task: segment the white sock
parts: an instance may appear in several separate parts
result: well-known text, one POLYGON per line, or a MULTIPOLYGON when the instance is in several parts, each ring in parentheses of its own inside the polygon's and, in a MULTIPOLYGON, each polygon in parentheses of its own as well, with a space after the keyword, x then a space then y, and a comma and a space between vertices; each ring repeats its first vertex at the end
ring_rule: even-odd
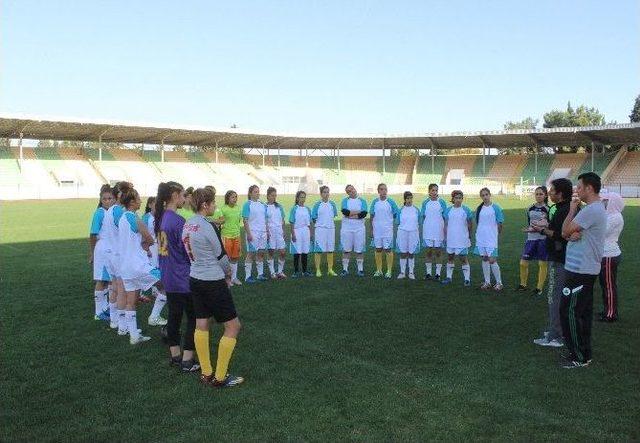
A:
POLYGON ((453 263, 447 263, 446 274, 446 275, 448 279, 452 279, 453 274, 455 266, 455 264, 453 263))
POLYGON ((256 262, 256 268, 258 276, 263 276, 264 272, 264 262, 262 261, 258 261, 260 262, 256 262))
POLYGON ((432 263, 428 262, 426 264, 425 262, 426 273, 427 275, 431 275, 432 273, 432 263))
POLYGON ((358 271, 362 272, 363 270, 363 265, 364 259, 362 258, 358 258, 356 259, 357 267, 358 271))
POLYGON ((271 258, 266 262, 268 262, 268 266, 269 270, 271 276, 275 275, 274 260, 275 259, 271 258))
POLYGON ((400 273, 405 275, 407 263, 408 259, 406 258, 400 258, 399 262, 400 264, 400 273))
POLYGON ((461 266, 463 273, 465 281, 470 281, 470 264, 465 264, 461 266))
POLYGON ((245 280, 247 280, 251 277, 252 269, 252 262, 246 261, 245 262, 245 280))
POLYGON ((151 289, 151 294, 155 299, 160 293, 160 291, 154 286, 152 286, 151 289))
POLYGON ((501 275, 501 271, 499 266, 497 262, 490 265, 490 266, 496 281, 496 284, 502 284, 501 275))
POLYGON ((118 330, 121 331, 127 331, 127 323, 125 315, 125 310, 122 310, 118 309, 118 330))
POLYGON ((237 279, 237 275, 238 263, 231 263, 230 266, 231 266, 232 274, 232 280, 236 280, 237 279))
POLYGON ((125 318, 126 316, 126 322, 128 329, 129 334, 131 338, 135 339, 139 338, 140 334, 138 330, 137 324, 137 320, 136 311, 126 311, 125 318))
POLYGON ((349 264, 349 259, 343 258, 342 260, 343 270, 348 272, 349 264))
POLYGON ((162 310, 166 303, 167 299, 166 295, 159 291, 158 292, 155 299, 155 300, 150 317, 154 318, 158 318, 160 315, 162 310))
POLYGON ((443 264, 439 263, 437 264, 436 265, 436 275, 440 276, 441 275, 442 265, 443 264))
POLYGON ((414 274, 415 266, 415 258, 408 258, 409 274, 414 274))
POLYGON ((482 261, 482 269, 485 283, 490 285, 490 271, 491 271, 490 267, 490 263, 487 261, 482 261))
POLYGON ((278 272, 280 273, 284 273, 285 261, 285 259, 279 259, 278 262, 278 272))
POLYGON ((102 290, 97 290, 99 291, 94 291, 94 295, 95 313, 96 316, 102 313, 103 309, 104 297, 104 291, 102 290))
POLYGON ((119 320, 117 305, 116 303, 109 303, 110 321, 112 323, 117 324, 119 320))
POLYGON ((109 307, 109 289, 107 288, 103 290, 102 305, 102 311, 108 311, 109 307))

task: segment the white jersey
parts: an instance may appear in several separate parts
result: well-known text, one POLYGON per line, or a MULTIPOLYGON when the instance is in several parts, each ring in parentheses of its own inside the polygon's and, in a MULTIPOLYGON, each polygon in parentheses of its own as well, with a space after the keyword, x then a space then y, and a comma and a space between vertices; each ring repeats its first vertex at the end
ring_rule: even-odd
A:
POLYGON ((443 199, 434 200, 428 199, 422 203, 421 210, 421 215, 423 219, 423 239, 432 241, 441 242, 444 240, 444 214, 447 209, 447 206, 443 199))
POLYGON ((369 213, 372 220, 373 237, 382 236, 393 236, 393 224, 399 210, 397 204, 393 199, 389 198, 382 200, 376 197, 371 204, 369 213))
POLYGON ((138 217, 133 211, 126 211, 120 220, 118 228, 118 240, 121 266, 120 267, 120 276, 124 279, 135 279, 148 273, 152 268, 149 262, 149 258, 146 251, 142 247, 142 236, 137 226, 138 217))
POLYGON ((285 218, 284 210, 281 204, 276 205, 274 204, 266 204, 266 215, 267 225, 270 235, 283 235, 283 222, 285 218))
POLYGON ((479 213, 476 214, 477 223, 476 232, 476 246, 480 248, 498 248, 498 225, 504 223, 504 215, 501 207, 495 203, 488 206, 484 205, 484 204, 479 207, 479 213))
POLYGON ((446 245, 448 249, 454 249, 467 248, 471 246, 469 231, 467 222, 473 219, 473 213, 467 206, 463 205, 461 207, 457 207, 452 206, 448 207, 444 214, 444 216, 447 226, 447 230, 446 245))
POLYGON ((100 237, 105 243, 105 247, 110 251, 117 253, 118 241, 118 223, 124 211, 122 207, 118 204, 114 204, 105 212, 103 221, 102 222, 103 226, 100 232, 100 237))
POLYGON ((305 228, 309 228, 311 221, 311 212, 308 207, 296 205, 290 209, 289 221, 293 226, 294 229, 305 228))
MULTIPOLYGON (((367 211, 367 203, 363 198, 359 197, 355 198, 346 197, 342 200, 341 211, 347 210, 365 212, 367 211)), ((341 232, 353 232, 364 231, 365 227, 364 222, 364 218, 352 219, 343 215, 341 227, 341 232)))
POLYGON ((314 205, 311 212, 312 219, 315 223, 315 227, 318 228, 335 229, 334 219, 337 215, 337 209, 335 203, 332 201, 323 202, 322 200, 318 200, 314 205))
POLYGON ((398 230, 407 231, 418 231, 420 222, 420 211, 414 205, 408 206, 404 205, 399 211, 398 216, 398 230))
POLYGON ((248 221, 252 233, 267 233, 267 205, 266 205, 260 201, 255 201, 249 200, 243 205, 242 212, 242 217, 248 221))
POLYGON ((154 244, 150 246, 149 250, 151 254, 149 261, 153 267, 158 268, 159 266, 158 252, 158 248, 157 239, 155 233, 155 219, 154 215, 149 212, 144 214, 142 218, 143 223, 147 226, 148 231, 154 240, 154 244))

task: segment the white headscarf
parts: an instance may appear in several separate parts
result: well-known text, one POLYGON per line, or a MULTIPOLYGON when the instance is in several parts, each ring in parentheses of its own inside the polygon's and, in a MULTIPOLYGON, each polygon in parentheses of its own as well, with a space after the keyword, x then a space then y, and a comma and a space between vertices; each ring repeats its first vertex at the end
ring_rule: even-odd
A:
POLYGON ((624 207, 624 201, 620 194, 613 192, 609 192, 602 195, 601 199, 608 201, 606 208, 607 214, 614 214, 621 213, 624 207))

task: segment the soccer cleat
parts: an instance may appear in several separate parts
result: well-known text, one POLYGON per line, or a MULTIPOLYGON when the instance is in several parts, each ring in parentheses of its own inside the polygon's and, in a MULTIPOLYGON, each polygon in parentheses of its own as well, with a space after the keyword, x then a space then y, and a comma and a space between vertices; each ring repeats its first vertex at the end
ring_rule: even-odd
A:
POLYGON ((561 363, 561 367, 565 369, 570 369, 583 368, 588 366, 589 365, 591 361, 582 362, 577 360, 566 360, 565 362, 561 363))
POLYGON ((341 277, 345 277, 349 275, 349 272, 345 270, 341 271, 340 275, 341 277))
POLYGON ((244 382, 244 378, 236 376, 228 375, 224 379, 220 381, 216 380, 213 374, 207 376, 203 374, 200 377, 200 382, 207 386, 219 388, 228 387, 233 387, 238 385, 244 382))
POLYGON ((249 277, 245 279, 245 283, 251 284, 256 283, 257 283, 257 280, 252 276, 249 277))
POLYGON ((262 274, 257 277, 257 281, 262 282, 268 281, 268 278, 267 278, 262 274))
POLYGON ((100 315, 95 315, 94 318, 94 320, 99 321, 103 321, 110 322, 110 314, 108 311, 104 311, 99 314, 100 315))
POLYGON ((542 295, 542 290, 537 288, 533 290, 532 293, 533 296, 538 296, 542 295))
POLYGON ((464 282, 464 286, 467 287, 471 286, 471 281, 469 280, 465 280, 464 282))
POLYGON ((427 281, 429 281, 433 279, 434 278, 430 275, 432 274, 426 274, 425 279, 427 281))
POLYGON ((381 271, 376 271, 373 275, 374 278, 382 277, 383 276, 383 272, 381 271))
POLYGON ((480 287, 479 289, 482 290, 487 290, 492 288, 490 287, 492 287, 490 283, 484 282, 480 287))
POLYGON ((329 276, 333 276, 334 277, 338 275, 331 269, 330 268, 327 272, 328 277, 329 276))
POLYGON ((295 272, 292 274, 292 278, 296 279, 301 277, 303 275, 299 272, 295 272))
POLYGON ((169 365, 171 366, 180 367, 182 360, 181 356, 179 355, 174 357, 175 356, 170 357, 169 361, 169 365))
POLYGON ((499 292, 503 290, 503 285, 501 283, 499 283, 497 284, 492 288, 496 291, 499 292))
POLYGON ((415 280, 415 275, 413 273, 409 273, 408 276, 409 279, 411 280, 415 280))
POLYGON ((315 276, 319 278, 322 277, 322 272, 318 269, 316 272, 315 276))
POLYGON ((356 275, 359 277, 364 277, 365 275, 364 271, 358 271, 356 275))
POLYGON ((278 279, 286 279, 287 277, 287 275, 283 272, 281 272, 277 274, 278 279))
POLYGON ((446 278, 441 281, 441 284, 446 285, 452 283, 452 279, 450 278, 446 278))
POLYGON ((559 348, 564 346, 563 342, 561 340, 557 339, 553 339, 549 340, 547 338, 547 340, 545 343, 541 344, 542 346, 559 348))
POLYGON ((403 273, 399 273, 397 277, 397 279, 405 279, 406 277, 407 276, 403 273))
POLYGON ((520 285, 516 288, 516 292, 517 291, 523 292, 527 290, 527 286, 521 285, 520 285))
POLYGON ((186 373, 190 373, 198 371, 200 368, 200 364, 193 359, 185 361, 186 360, 181 360, 180 365, 181 371, 186 373))
POLYGON ((135 345, 151 340, 151 337, 142 335, 141 335, 136 339, 135 339, 132 337, 130 337, 130 343, 131 345, 135 345))
POLYGON ((436 274, 434 278, 434 280, 439 281, 441 277, 439 274, 436 274))
POLYGON ((312 275, 313 274, 307 271, 306 271, 302 273, 302 276, 305 277, 311 277, 312 275))
POLYGON ((156 317, 151 317, 151 315, 148 319, 148 322, 149 326, 163 326, 167 324, 167 320, 160 316, 156 317))
POLYGON ((119 336, 125 336, 129 333, 128 332, 125 328, 124 330, 119 328, 118 327, 118 331, 117 332, 119 336))
POLYGON ((110 322, 110 328, 113 329, 118 329, 118 322, 110 322))
POLYGON ((390 279, 392 278, 392 274, 391 271, 388 271, 385 275, 385 279, 390 279))
POLYGON ((537 339, 533 339, 533 343, 540 346, 548 346, 549 341, 547 337, 545 336, 542 337, 537 339))

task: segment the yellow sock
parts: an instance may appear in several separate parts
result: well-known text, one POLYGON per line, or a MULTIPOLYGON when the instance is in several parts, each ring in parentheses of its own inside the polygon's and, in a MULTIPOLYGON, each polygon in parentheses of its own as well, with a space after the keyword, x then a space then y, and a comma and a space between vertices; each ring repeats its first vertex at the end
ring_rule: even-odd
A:
POLYGON ((394 257, 394 253, 391 251, 390 251, 386 253, 386 261, 388 273, 390 273, 392 272, 394 257))
POLYGON ((383 263, 382 252, 375 251, 375 260, 376 268, 377 272, 382 272, 383 263))
POLYGON ((328 270, 333 270, 334 260, 334 253, 332 252, 327 254, 326 253, 328 270))
POLYGON ((538 261, 539 269, 537 285, 537 289, 542 290, 544 286, 544 284, 546 280, 548 268, 548 263, 545 261, 538 261))
POLYGON ((224 336, 222 336, 219 343, 218 350, 218 354, 215 375, 216 380, 223 380, 227 375, 228 366, 236 344, 237 339, 224 336))
POLYGON ((528 280, 529 269, 528 266, 528 261, 524 260, 520 260, 520 284, 523 286, 527 286, 528 280))
POLYGON ((320 253, 316 253, 315 255, 314 253, 314 259, 316 271, 320 271, 321 261, 321 255, 320 253))
POLYGON ((197 329, 196 328, 194 335, 194 340, 197 354, 201 367, 202 374, 208 376, 212 374, 213 370, 211 364, 210 358, 209 337, 209 332, 197 329))

